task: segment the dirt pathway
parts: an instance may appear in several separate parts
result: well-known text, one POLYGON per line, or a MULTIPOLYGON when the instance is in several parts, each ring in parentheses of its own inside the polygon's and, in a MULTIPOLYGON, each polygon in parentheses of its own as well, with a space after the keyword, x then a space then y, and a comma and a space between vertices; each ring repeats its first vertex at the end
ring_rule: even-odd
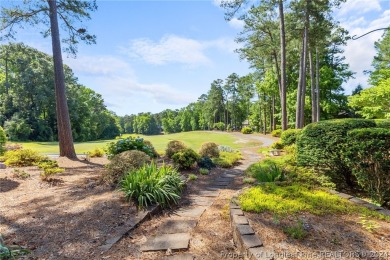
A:
MULTIPOLYGON (((191 185, 183 196, 182 203, 178 209, 165 211, 159 216, 144 223, 119 242, 108 252, 104 253, 103 257, 112 259, 224 259, 228 255, 238 254, 234 245, 230 224, 228 205, 232 196, 243 187, 243 171, 252 163, 259 161, 260 156, 256 151, 256 147, 240 149, 243 156, 242 164, 232 169, 217 171, 203 179, 198 179, 195 184, 191 185)), ((248 142, 262 140, 264 148, 278 139, 252 135, 244 135, 236 133, 239 138, 248 142)))

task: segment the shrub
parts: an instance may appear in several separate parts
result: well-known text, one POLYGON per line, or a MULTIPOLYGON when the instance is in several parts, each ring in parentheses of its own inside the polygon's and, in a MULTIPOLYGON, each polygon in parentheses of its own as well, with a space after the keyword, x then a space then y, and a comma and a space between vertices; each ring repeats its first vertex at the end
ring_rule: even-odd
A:
POLYGON ((199 155, 193 150, 189 148, 186 149, 178 152, 173 155, 172 158, 175 164, 179 166, 180 168, 184 169, 188 169, 192 167, 199 159, 199 155))
POLYGON ((58 162, 53 160, 45 159, 47 160, 42 160, 36 163, 35 165, 37 165, 39 169, 44 169, 58 167, 58 162))
POLYGON ((390 129, 390 119, 379 119, 375 120, 375 121, 377 128, 383 128, 390 129))
POLYGON ((283 149, 284 147, 284 146, 281 141, 276 141, 278 142, 274 142, 271 146, 272 149, 283 149))
POLYGON ((117 141, 112 142, 107 145, 106 149, 106 153, 109 159, 113 158, 116 155, 121 153, 125 151, 134 150, 142 151, 151 157, 155 157, 155 153, 153 152, 154 148, 150 143, 148 144, 145 143, 143 138, 138 138, 140 137, 135 138, 130 136, 124 139, 120 139, 117 141))
POLYGON ((152 144, 149 140, 144 140, 144 144, 148 146, 151 150, 152 156, 150 157, 156 158, 160 157, 159 156, 158 152, 157 152, 152 144))
POLYGON ((245 127, 241 129, 241 133, 246 134, 252 134, 253 131, 252 128, 248 127, 245 127))
POLYGON ((223 145, 219 145, 218 147, 219 151, 224 152, 234 152, 234 150, 229 146, 223 145))
POLYGON ((13 172, 13 177, 15 178, 22 179, 26 179, 30 177, 30 174, 22 170, 16 169, 14 169, 13 172))
POLYGON ((165 154, 168 158, 172 158, 173 155, 178 152, 185 150, 186 148, 185 144, 183 142, 176 140, 172 140, 167 144, 167 148, 166 149, 165 154))
POLYGON ((134 150, 130 151, 126 151, 119 154, 113 157, 111 161, 106 167, 108 170, 103 176, 106 181, 112 184, 115 184, 119 182, 127 172, 137 169, 141 167, 145 164, 150 162, 150 157, 145 153, 141 151, 134 150))
POLYGON ((281 181, 285 179, 283 171, 277 164, 271 160, 264 160, 260 162, 250 165, 245 172, 247 175, 256 179, 260 182, 268 182, 281 181))
POLYGON ((38 153, 38 152, 28 149, 23 149, 19 150, 7 151, 4 155, 6 165, 9 166, 17 167, 32 166, 36 163, 44 159, 45 158, 38 153))
POLYGON ((209 170, 215 167, 216 167, 216 166, 212 160, 208 157, 203 157, 199 159, 197 163, 200 168, 204 168, 209 170))
POLYGON ((243 159, 242 158, 241 154, 238 152, 232 152, 234 153, 226 152, 220 152, 220 157, 218 158, 214 158, 212 159, 214 163, 218 166, 222 168, 230 168, 237 164, 239 160, 243 159))
POLYGON ((296 142, 297 137, 301 131, 300 129, 290 129, 283 131, 281 134, 281 141, 284 146, 287 146, 295 144, 296 142))
POLYGON ((310 124, 303 129, 297 141, 297 161, 298 165, 315 167, 330 176, 337 185, 342 185, 346 184, 352 188, 355 184, 355 180, 356 180, 352 174, 350 167, 346 164, 343 152, 345 146, 347 146, 347 132, 354 129, 375 127, 375 123, 373 120, 359 119, 343 119, 341 120, 336 120, 322 121, 310 124))
POLYGON ((2 127, 0 125, 0 155, 4 154, 5 151, 6 137, 5 133, 2 127))
POLYGON ((189 174, 188 177, 188 181, 193 181, 199 178, 198 177, 198 176, 194 174, 189 174))
POLYGON ((199 152, 200 156, 204 157, 208 157, 213 158, 219 157, 219 151, 218 146, 216 143, 212 142, 207 142, 202 144, 200 149, 199 152))
POLYGON ((205 168, 200 168, 199 171, 200 174, 204 175, 208 175, 209 173, 209 169, 205 168))
POLYGON ((282 130, 280 129, 279 129, 272 131, 271 134, 273 137, 280 137, 281 136, 282 130))
POLYGON ((41 174, 41 176, 40 174, 42 180, 45 181, 51 180, 50 179, 49 177, 58 173, 61 173, 65 171, 65 169, 63 168, 56 167, 52 168, 45 168, 41 174))
POLYGON ((390 129, 378 128, 368 129, 356 129, 348 132, 348 146, 345 147, 346 151, 345 153, 347 164, 351 169, 359 184, 370 194, 371 198, 383 205, 390 203, 390 129))
POLYGON ((104 151, 101 149, 97 147, 93 150, 87 152, 89 153, 86 154, 90 155, 88 156, 92 158, 97 157, 103 157, 104 155, 104 151))
POLYGON ((225 124, 222 122, 216 122, 218 123, 214 123, 213 128, 218 130, 223 131, 225 130, 225 124))
POLYGON ((178 203, 184 182, 177 170, 169 166, 164 165, 159 168, 153 163, 151 164, 146 164, 142 167, 129 172, 128 173, 121 182, 121 190, 124 192, 127 199, 135 201, 139 208, 145 208, 150 205, 158 203, 163 207, 166 207, 178 203))

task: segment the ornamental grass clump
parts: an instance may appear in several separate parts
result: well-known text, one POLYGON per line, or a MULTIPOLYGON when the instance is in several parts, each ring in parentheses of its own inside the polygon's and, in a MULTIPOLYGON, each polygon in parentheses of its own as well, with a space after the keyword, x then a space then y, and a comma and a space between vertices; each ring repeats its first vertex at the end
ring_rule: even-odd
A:
POLYGON ((180 194, 185 183, 184 181, 176 169, 171 166, 165 165, 158 167, 155 163, 151 163, 133 171, 129 171, 121 182, 121 189, 125 194, 126 198, 135 202, 139 208, 145 208, 151 205, 158 204, 163 207, 168 207, 173 204, 177 204, 180 198, 180 194))

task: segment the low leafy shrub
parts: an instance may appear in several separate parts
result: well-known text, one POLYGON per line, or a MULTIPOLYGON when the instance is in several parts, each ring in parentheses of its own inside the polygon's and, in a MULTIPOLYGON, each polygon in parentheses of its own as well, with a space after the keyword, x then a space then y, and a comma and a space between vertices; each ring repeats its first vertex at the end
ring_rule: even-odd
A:
POLYGON ((58 162, 53 160, 45 159, 47 160, 42 160, 36 163, 35 165, 39 167, 37 168, 44 170, 42 169, 53 168, 58 167, 58 162))
POLYGON ((383 128, 390 129, 390 119, 376 119, 375 121, 377 128, 383 128))
POLYGON ((219 145, 218 148, 220 152, 234 152, 234 148, 233 150, 230 146, 223 145, 219 145))
POLYGON ((280 137, 282 133, 282 130, 280 129, 276 129, 275 131, 274 129, 271 133, 272 136, 275 137, 280 137))
POLYGON ((205 168, 200 168, 199 171, 200 174, 204 175, 208 175, 209 173, 209 169, 205 168))
POLYGON ((125 151, 134 150, 142 151, 151 157, 155 157, 154 148, 150 143, 145 143, 144 139, 139 137, 135 138, 130 136, 124 139, 120 139, 117 141, 112 142, 108 144, 107 145, 106 149, 106 153, 109 159, 113 158, 116 155, 121 153, 125 151))
POLYGON ((6 137, 5 133, 2 127, 0 125, 0 155, 4 154, 5 150, 6 151, 5 147, 6 141, 7 140, 6 137))
POLYGON ((281 134, 281 143, 285 146, 287 146, 295 144, 298 136, 301 131, 301 129, 290 129, 283 131, 281 134))
POLYGON ((307 125, 302 131, 297 141, 297 164, 300 166, 307 166, 314 167, 331 177, 333 182, 340 186, 345 186, 346 183, 349 187, 354 187, 356 184, 356 179, 352 174, 351 168, 346 164, 345 157, 343 152, 348 145, 347 136, 347 132, 354 129, 363 128, 373 128, 377 126, 373 120, 361 119, 343 119, 341 120, 337 120, 321 121, 307 125))
POLYGON ((281 141, 276 141, 278 142, 274 142, 271 146, 272 149, 283 149, 284 147, 284 146, 281 141))
POLYGON ((310 189, 321 187, 334 190, 336 186, 332 181, 330 177, 320 173, 311 168, 299 167, 292 166, 288 165, 289 166, 286 166, 284 170, 285 170, 288 177, 291 182, 299 184, 310 189))
POLYGON ((14 169, 13 172, 13 177, 15 178, 22 179, 26 179, 30 177, 30 174, 22 170, 16 169, 14 169))
POLYGON ((347 164, 351 169, 359 184, 370 195, 372 199, 383 205, 390 203, 390 129, 378 128, 368 128, 366 129, 356 129, 348 132, 348 146, 345 147, 346 152, 345 153, 347 164))
POLYGON ((243 159, 242 158, 241 154, 238 152, 232 152, 234 153, 226 152, 220 152, 220 157, 218 158, 214 158, 212 159, 216 166, 223 168, 230 168, 237 164, 239 160, 243 159))
POLYGON ((193 181, 199 178, 198 177, 198 176, 194 174, 189 174, 188 177, 188 181, 193 181))
POLYGON ((104 155, 104 150, 100 148, 96 147, 96 148, 90 151, 88 151, 88 153, 86 154, 88 154, 90 158, 99 157, 103 157, 104 155))
POLYGON ((252 128, 248 127, 245 127, 241 129, 241 133, 246 134, 252 134, 253 132, 252 128))
POLYGON ((262 182, 266 182, 283 181, 285 178, 282 168, 276 164, 276 163, 271 160, 266 159, 257 163, 250 165, 245 172, 248 176, 255 178, 257 181, 262 182))
POLYGON ((52 168, 47 168, 43 169, 43 171, 40 175, 42 180, 45 181, 49 181, 51 176, 56 174, 64 172, 65 170, 64 168, 54 167, 52 168))
POLYGON ((200 168, 208 169, 209 170, 216 167, 216 166, 212 160, 208 157, 203 157, 199 159, 197 163, 200 168))
POLYGON ((178 152, 185 150, 187 148, 183 142, 176 140, 171 140, 167 145, 167 147, 165 151, 165 155, 169 158, 172 158, 173 155, 178 152))
POLYGON ((7 151, 4 155, 5 163, 7 166, 16 167, 32 166, 38 162, 44 159, 45 158, 38 153, 38 152, 28 149, 23 149, 19 150, 7 151))
POLYGON ((173 155, 172 158, 173 162, 181 168, 184 169, 188 169, 192 167, 199 159, 199 155, 193 150, 189 148, 186 149, 178 152, 173 155))
POLYGON ((243 179, 243 183, 248 184, 254 184, 256 181, 257 180, 251 177, 247 178, 245 178, 243 179))
POLYGON ((286 146, 282 149, 287 153, 288 158, 287 163, 291 165, 297 165, 297 148, 296 144, 292 144, 294 145, 286 146))
POLYGON ((213 128, 218 130, 223 131, 225 130, 225 124, 222 122, 216 122, 218 123, 214 123, 213 128))
POLYGON ((121 182, 121 190, 124 192, 127 199, 135 201, 139 208, 147 208, 149 205, 158 204, 163 207, 169 206, 172 204, 177 204, 184 184, 184 182, 177 170, 170 166, 164 165, 158 168, 154 162, 150 164, 146 164, 142 167, 128 172, 128 173, 121 182))
POLYGON ((302 220, 298 220, 296 224, 295 225, 291 225, 283 228, 284 233, 295 239, 302 240, 308 235, 307 231, 304 229, 303 222, 302 220))
POLYGON ((150 157, 145 153, 141 151, 135 150, 130 151, 126 151, 114 156, 109 164, 106 165, 107 170, 104 174, 103 179, 107 182, 111 184, 117 184, 123 177, 127 172, 137 169, 150 162, 150 157))
POLYGON ((214 158, 219 157, 219 151, 218 146, 216 143, 212 142, 207 142, 202 144, 200 149, 199 151, 199 155, 203 157, 205 157, 214 158))

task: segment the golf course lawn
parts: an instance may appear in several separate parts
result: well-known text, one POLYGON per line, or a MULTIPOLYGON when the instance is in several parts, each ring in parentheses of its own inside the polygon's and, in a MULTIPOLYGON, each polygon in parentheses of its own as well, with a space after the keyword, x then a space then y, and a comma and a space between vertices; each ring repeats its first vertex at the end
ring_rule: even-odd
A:
MULTIPOLYGON (((141 137, 152 142, 155 148, 160 154, 164 153, 167 143, 172 140, 179 140, 184 142, 189 147, 195 150, 199 149, 202 143, 207 142, 214 142, 220 145, 226 145, 236 149, 238 148, 247 147, 259 146, 261 142, 247 142, 239 141, 238 137, 230 133, 211 131, 194 131, 190 132, 185 132, 172 134, 147 136, 141 135, 131 135, 127 134, 122 136, 122 138, 129 137, 127 136, 141 137)), ((44 154, 59 154, 58 142, 17 142, 18 144, 22 144, 24 149, 32 149, 44 154)), ((116 140, 101 140, 97 141, 75 143, 76 154, 82 154, 92 150, 97 147, 104 148, 106 144, 116 140)))

